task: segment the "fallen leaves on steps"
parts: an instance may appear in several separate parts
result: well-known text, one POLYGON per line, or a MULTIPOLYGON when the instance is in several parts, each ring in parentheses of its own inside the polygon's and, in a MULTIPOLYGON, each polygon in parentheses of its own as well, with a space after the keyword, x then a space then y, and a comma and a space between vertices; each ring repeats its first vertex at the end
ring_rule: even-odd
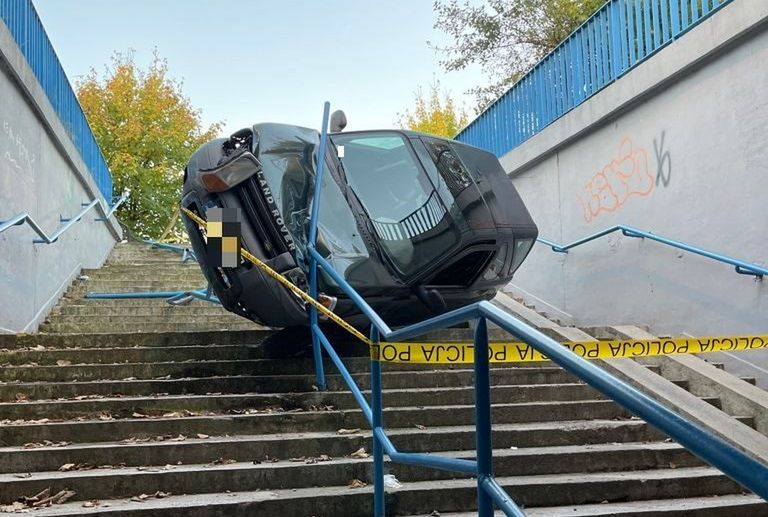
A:
POLYGON ((31 497, 23 496, 9 505, 0 505, 0 512, 7 513, 24 513, 30 509, 50 506, 54 504, 62 504, 74 496, 76 492, 66 489, 60 491, 51 496, 50 491, 50 487, 31 497))

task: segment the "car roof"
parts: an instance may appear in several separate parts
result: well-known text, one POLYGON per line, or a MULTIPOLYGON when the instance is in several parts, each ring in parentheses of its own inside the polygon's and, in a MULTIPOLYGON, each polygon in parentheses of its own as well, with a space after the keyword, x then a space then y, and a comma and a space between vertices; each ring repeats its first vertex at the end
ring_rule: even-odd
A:
POLYGON ((384 132, 390 132, 398 133, 410 138, 423 137, 421 136, 432 138, 449 141, 453 141, 452 140, 432 134, 403 129, 393 129, 360 130, 352 131, 347 131, 336 133, 330 133, 330 135, 357 135, 374 134, 384 132))

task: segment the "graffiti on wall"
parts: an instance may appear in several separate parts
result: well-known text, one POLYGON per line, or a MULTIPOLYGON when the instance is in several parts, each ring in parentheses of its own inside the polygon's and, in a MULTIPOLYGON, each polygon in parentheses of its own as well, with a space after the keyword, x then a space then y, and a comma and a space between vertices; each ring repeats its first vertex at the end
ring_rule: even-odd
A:
POLYGON ((601 214, 613 212, 623 206, 631 196, 648 196, 655 188, 655 178, 649 173, 648 160, 648 153, 646 149, 635 145, 630 138, 625 138, 620 144, 617 157, 613 159, 600 171, 591 178, 585 185, 583 191, 578 194, 578 198, 583 210, 585 220, 589 222, 601 214))
POLYGON ((660 144, 655 137, 653 142, 657 168, 657 173, 655 183, 656 187, 660 185, 664 187, 668 186, 671 179, 672 165, 672 161, 670 152, 664 149, 665 137, 665 131, 662 131, 660 139, 660 144))
POLYGON ((585 221, 590 222, 601 214, 614 212, 619 209, 632 197, 645 197, 651 194, 657 186, 668 187, 670 182, 672 173, 672 155, 665 147, 665 131, 662 131, 660 138, 654 138, 653 143, 656 162, 656 175, 653 176, 649 167, 649 153, 646 148, 636 145, 631 138, 625 138, 619 146, 617 155, 587 182, 577 196, 579 202, 582 208, 585 221))
POLYGON ((2 155, 6 163, 10 166, 12 171, 19 173, 25 172, 29 174, 34 173, 34 168, 37 158, 35 154, 31 152, 21 137, 20 133, 15 131, 8 121, 3 121, 2 128, 2 133, 7 141, 6 149, 2 155))

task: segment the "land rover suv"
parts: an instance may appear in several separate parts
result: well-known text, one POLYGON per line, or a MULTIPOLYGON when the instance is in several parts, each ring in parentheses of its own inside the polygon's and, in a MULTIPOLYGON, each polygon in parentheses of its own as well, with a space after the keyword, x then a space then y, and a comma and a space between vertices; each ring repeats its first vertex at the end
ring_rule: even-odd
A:
MULTIPOLYGON (((202 145, 192 156, 185 170, 182 205, 207 219, 206 213, 211 207, 238 208, 242 227, 242 246, 305 290, 308 276, 307 239, 312 202, 319 202, 317 249, 332 266, 390 325, 406 324, 480 300, 490 299, 506 284, 529 253, 538 231, 516 190, 493 154, 455 141, 409 131, 386 130, 329 133, 325 156, 319 157, 320 135, 316 130, 285 124, 263 123, 202 145), (320 193, 314 191, 318 159, 324 160, 325 168, 320 193)), ((264 325, 282 327, 308 324, 308 310, 300 299, 246 261, 236 268, 213 267, 206 259, 206 236, 193 221, 183 218, 202 271, 226 309, 264 325)), ((329 275, 319 274, 319 289, 336 313, 361 327, 367 323, 356 307, 329 275)))

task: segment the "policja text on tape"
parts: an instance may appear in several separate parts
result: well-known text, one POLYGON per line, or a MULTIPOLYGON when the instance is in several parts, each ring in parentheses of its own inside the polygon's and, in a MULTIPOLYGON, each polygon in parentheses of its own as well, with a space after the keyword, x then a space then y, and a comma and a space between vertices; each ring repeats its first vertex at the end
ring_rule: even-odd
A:
MULTIPOLYGON (((761 349, 768 348, 768 336, 731 336, 727 337, 708 337, 669 339, 590 341, 563 342, 562 345, 585 359, 607 359, 645 357, 678 354, 691 354, 761 349)), ((428 364, 461 364, 474 362, 474 347, 472 343, 455 343, 381 342, 371 344, 371 359, 386 362, 428 364)), ((545 361, 549 359, 526 343, 518 342, 491 342, 489 346, 489 361, 497 363, 511 363, 545 361)))

